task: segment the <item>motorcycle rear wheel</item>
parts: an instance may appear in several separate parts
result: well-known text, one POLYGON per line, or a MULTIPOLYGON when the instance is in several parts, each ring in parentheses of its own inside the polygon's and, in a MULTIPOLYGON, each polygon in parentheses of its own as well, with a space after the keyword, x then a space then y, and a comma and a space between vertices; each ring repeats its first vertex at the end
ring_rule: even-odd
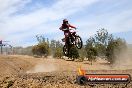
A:
POLYGON ((64 45, 63 48, 63 52, 65 56, 68 56, 69 52, 69 50, 68 46, 64 45))

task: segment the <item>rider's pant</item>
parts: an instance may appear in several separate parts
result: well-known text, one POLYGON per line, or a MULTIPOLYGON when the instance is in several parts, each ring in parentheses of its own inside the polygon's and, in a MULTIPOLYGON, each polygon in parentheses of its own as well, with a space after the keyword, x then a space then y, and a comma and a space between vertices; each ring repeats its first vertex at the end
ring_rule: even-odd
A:
POLYGON ((64 33, 65 37, 65 43, 66 45, 68 41, 67 40, 69 36, 69 31, 65 31, 64 33))

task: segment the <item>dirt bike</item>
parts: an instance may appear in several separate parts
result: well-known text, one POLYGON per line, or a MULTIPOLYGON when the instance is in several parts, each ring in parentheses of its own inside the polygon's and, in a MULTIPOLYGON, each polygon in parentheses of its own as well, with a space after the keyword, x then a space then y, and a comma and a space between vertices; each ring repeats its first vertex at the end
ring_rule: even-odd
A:
MULTIPOLYGON (((66 41, 65 40, 65 38, 62 39, 63 42, 67 42, 65 44, 63 47, 63 52, 65 56, 68 56, 70 48, 72 48, 70 47, 74 45, 79 49, 81 49, 83 45, 83 44, 82 40, 80 36, 76 34, 76 30, 74 29, 68 29, 69 30, 69 33, 64 34, 67 36, 66 41)), ((64 30, 68 30, 66 29, 64 29, 64 30)))

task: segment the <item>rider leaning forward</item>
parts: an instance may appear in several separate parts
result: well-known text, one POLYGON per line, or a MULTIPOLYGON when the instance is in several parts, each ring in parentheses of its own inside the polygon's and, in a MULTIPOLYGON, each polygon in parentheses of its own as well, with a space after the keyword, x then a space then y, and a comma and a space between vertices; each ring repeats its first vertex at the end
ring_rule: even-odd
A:
POLYGON ((64 31, 65 39, 65 44, 67 40, 67 36, 68 38, 70 31, 69 30, 70 27, 76 29, 76 27, 71 25, 72 24, 69 24, 67 19, 64 19, 63 22, 62 26, 59 28, 60 30, 64 31), (68 35, 67 35, 67 34, 68 34, 68 35))

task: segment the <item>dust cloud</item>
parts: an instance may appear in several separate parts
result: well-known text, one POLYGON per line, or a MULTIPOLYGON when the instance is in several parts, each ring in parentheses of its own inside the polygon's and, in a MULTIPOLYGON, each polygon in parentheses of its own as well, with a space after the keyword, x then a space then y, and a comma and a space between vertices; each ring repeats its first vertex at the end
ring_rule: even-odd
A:
POLYGON ((56 70, 55 66, 51 64, 37 64, 35 67, 27 71, 26 73, 32 73, 45 72, 51 72, 56 70))
POLYGON ((127 50, 125 50, 121 53, 120 54, 115 61, 115 62, 112 67, 115 69, 118 69, 121 70, 119 69, 123 70, 128 69, 132 69, 132 55, 130 51, 129 50, 128 48, 127 50))
POLYGON ((47 61, 48 60, 50 62, 47 62, 43 61, 43 60, 38 62, 35 66, 26 72, 27 73, 32 73, 45 72, 50 72, 58 70, 57 69, 56 65, 54 63, 54 59, 52 57, 53 56, 48 57, 47 61))

